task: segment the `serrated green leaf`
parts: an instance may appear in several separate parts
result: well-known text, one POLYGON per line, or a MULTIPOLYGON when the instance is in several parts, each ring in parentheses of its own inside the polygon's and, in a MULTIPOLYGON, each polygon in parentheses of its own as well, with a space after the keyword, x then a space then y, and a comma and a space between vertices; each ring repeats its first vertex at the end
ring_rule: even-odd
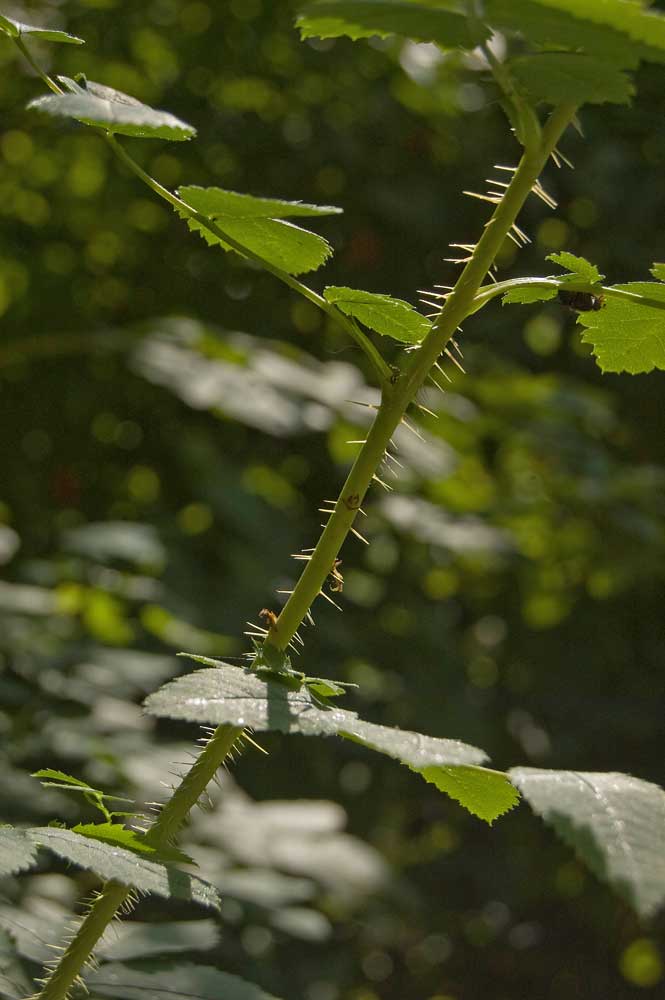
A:
POLYGON ((665 263, 654 263, 650 271, 651 274, 660 281, 665 281, 665 263))
POLYGON ((192 138, 196 133, 195 129, 167 112, 154 109, 115 89, 88 80, 84 88, 74 81, 63 78, 63 82, 74 92, 61 95, 50 95, 38 98, 30 102, 28 107, 55 116, 71 118, 85 124, 102 128, 110 132, 134 137, 167 139, 173 141, 182 141, 192 138))
POLYGON ((602 104, 607 103, 628 104, 635 91, 631 79, 622 71, 598 58, 580 53, 565 52, 561 53, 543 53, 538 55, 518 57, 507 63, 511 74, 521 90, 534 102, 543 102, 553 105, 566 102, 602 104))
MULTIPOLYGON (((145 707, 148 714, 216 725, 223 724, 251 728, 257 731, 275 731, 313 736, 340 736, 384 754, 419 772, 429 768, 448 768, 452 771, 461 766, 482 764, 487 758, 483 751, 455 740, 442 739, 367 722, 354 712, 327 705, 318 700, 307 686, 294 690, 277 681, 258 677, 251 672, 211 659, 192 657, 214 665, 214 669, 200 670, 174 680, 147 698, 145 707)), ((493 809, 490 801, 486 809, 493 809)))
POLYGON ((624 774, 544 770, 528 768, 514 768, 508 774, 534 811, 562 837, 601 880, 605 881, 643 917, 650 917, 665 904, 665 791, 656 785, 624 774))
POLYGON ((330 286, 324 289, 324 297, 346 315, 356 318, 369 328, 380 334, 402 342, 412 344, 420 342, 431 329, 431 322, 418 312, 410 303, 387 295, 368 292, 344 287, 330 286))
MULTIPOLYGON (((332 249, 325 239, 316 234, 285 221, 284 216, 329 214, 335 209, 267 199, 257 199, 221 189, 186 186, 179 190, 180 197, 193 209, 205 215, 232 239, 263 260, 293 275, 318 269, 332 255, 332 249), (263 213, 273 206, 277 218, 266 217, 263 213)), ((240 252, 183 211, 178 209, 178 214, 186 220, 189 228, 200 233, 209 246, 218 245, 228 251, 240 252)))
POLYGON ((622 0, 543 0, 485 0, 484 9, 487 22, 497 29, 518 32, 531 43, 544 49, 559 48, 588 54, 610 62, 617 67, 635 68, 641 59, 661 61, 665 58, 665 18, 622 0))
POLYGON ((131 800, 106 793, 90 785, 86 782, 76 778, 62 771, 51 769, 40 769, 39 771, 33 772, 31 776, 38 779, 44 787, 54 787, 62 790, 78 792, 98 798, 102 800, 122 802, 131 802, 131 800))
POLYGON ((0 829, 0 877, 14 874, 21 871, 27 870, 36 865, 37 861, 37 850, 24 830, 2 825, 0 829))
POLYGON ((568 270, 569 274, 562 276, 560 280, 580 282, 592 285, 601 283, 604 277, 599 271, 597 267, 585 259, 566 251, 549 254, 546 259, 551 261, 568 270))
POLYGON ((665 285, 654 282, 635 282, 612 287, 632 294, 636 298, 626 299, 607 295, 604 308, 596 312, 583 312, 578 315, 578 323, 588 329, 582 337, 583 342, 591 344, 600 368, 605 372, 647 373, 657 368, 665 371, 665 285))
POLYGON ((538 279, 534 279, 534 284, 527 284, 508 290, 502 297, 502 304, 529 304, 537 302, 546 301, 556 297, 557 293, 557 289, 553 287, 549 287, 535 283, 538 279))
POLYGON ((79 866, 94 872, 104 881, 113 879, 125 885, 135 887, 142 892, 155 894, 169 899, 190 900, 215 909, 219 909, 219 898, 215 889, 201 880, 180 870, 171 864, 159 862, 143 857, 131 850, 82 835, 71 830, 54 827, 40 827, 27 830, 26 834, 32 842, 79 866))
POLYGON ((394 34, 406 36, 416 41, 437 43, 443 48, 474 48, 491 36, 489 30, 476 21, 468 20, 462 4, 453 0, 439 0, 435 3, 412 0, 321 0, 303 7, 296 21, 303 39, 314 37, 328 38, 346 36, 354 40, 378 35, 384 37, 394 34))
POLYGON ((109 811, 104 804, 105 801, 131 803, 131 800, 107 794, 72 776, 61 771, 52 769, 41 769, 31 775, 39 780, 44 787, 58 788, 63 791, 71 791, 83 795, 89 804, 100 810, 109 822, 112 816, 130 816, 135 814, 130 812, 109 811))
POLYGON ((33 26, 24 23, 4 15, 0 14, 0 30, 12 37, 16 38, 24 35, 29 35, 40 39, 46 41, 79 45, 84 44, 84 40, 78 37, 63 31, 33 26))
POLYGON ((174 847, 167 847, 158 849, 146 841, 145 834, 132 830, 118 823, 105 822, 96 824, 78 824, 73 828, 73 832, 108 844, 120 846, 146 856, 161 863, 172 862, 180 862, 186 864, 194 864, 193 860, 183 852, 174 847))
POLYGON ((192 185, 180 187, 178 194, 191 207, 214 220, 231 217, 240 219, 255 218, 277 219, 295 217, 310 217, 325 216, 342 213, 344 209, 334 206, 321 206, 295 201, 259 197, 215 187, 204 187, 192 185))
POLYGON ((71 786, 101 795, 105 794, 99 790, 92 787, 88 783, 62 771, 48 768, 32 772, 31 776, 38 779, 49 779, 60 787, 63 785, 71 786))
POLYGON ((90 973, 84 978, 88 989, 103 997, 118 997, 122 1000, 222 1000, 277 1000, 256 985, 212 967, 190 964, 171 964, 161 961, 138 963, 132 966, 115 963, 106 964, 99 970, 90 973))
POLYGON ((342 696, 347 693, 346 688, 326 679, 318 678, 305 678, 305 682, 312 693, 324 698, 333 698, 342 696))
POLYGON ((458 802, 471 813, 490 824, 496 819, 516 806, 519 801, 519 793, 506 775, 493 770, 476 766, 450 767, 435 767, 431 766, 417 770, 427 781, 458 802))
POLYGON ((659 12, 647 10, 641 3, 629 2, 625 0, 585 0, 529 0, 540 7, 562 11, 571 14, 577 19, 591 22, 598 26, 610 27, 636 42, 644 43, 651 47, 655 45, 665 50, 665 17, 659 12))

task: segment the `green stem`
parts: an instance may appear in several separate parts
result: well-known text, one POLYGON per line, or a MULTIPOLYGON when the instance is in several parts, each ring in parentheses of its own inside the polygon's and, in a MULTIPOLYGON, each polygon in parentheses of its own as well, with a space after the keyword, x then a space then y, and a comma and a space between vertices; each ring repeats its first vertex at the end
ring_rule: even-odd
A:
POLYGON ((392 436, 417 392, 458 327, 473 310, 475 296, 548 159, 576 110, 576 106, 568 103, 555 109, 544 129, 538 149, 526 149, 511 181, 453 290, 447 299, 429 334, 395 385, 384 386, 381 404, 367 437, 343 486, 333 512, 292 593, 268 635, 267 642, 280 649, 285 650, 321 590, 357 515, 358 510, 388 447, 392 436))
MULTIPOLYGON (((131 898, 132 888, 110 880, 104 886, 77 930, 76 934, 35 1000, 65 1000, 105 930, 122 905, 131 898)), ((195 763, 182 780, 145 836, 155 848, 164 847, 170 844, 221 765, 232 749, 242 730, 234 727, 219 726, 195 763)))
POLYGON ((44 984, 42 989, 34 1000, 65 1000, 69 995, 70 988, 78 981, 81 972, 100 938, 118 911, 130 899, 132 892, 131 888, 114 881, 107 881, 79 926, 74 938, 63 954, 57 965, 44 984))
POLYGON ((35 72, 50 90, 59 95, 63 93, 62 89, 42 70, 33 58, 31 54, 20 36, 12 36, 12 39, 26 60, 35 72))

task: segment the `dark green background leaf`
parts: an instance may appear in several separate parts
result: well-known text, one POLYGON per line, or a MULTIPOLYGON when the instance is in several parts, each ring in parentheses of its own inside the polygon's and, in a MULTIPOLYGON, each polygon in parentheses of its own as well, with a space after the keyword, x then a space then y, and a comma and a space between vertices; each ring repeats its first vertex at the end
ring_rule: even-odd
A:
POLYGON ((543 53, 535 56, 521 56, 510 61, 509 70, 519 86, 531 100, 556 105, 562 102, 590 103, 594 104, 611 103, 628 104, 634 93, 634 86, 627 75, 599 58, 577 53, 543 53))
POLYGON ((353 39, 365 38, 377 35, 384 37, 393 34, 403 35, 418 41, 435 42, 444 48, 473 48, 489 37, 489 31, 477 23, 469 22, 457 2, 420 3, 409 0, 322 0, 305 6, 296 21, 303 38, 318 37, 327 38, 345 35, 353 39))

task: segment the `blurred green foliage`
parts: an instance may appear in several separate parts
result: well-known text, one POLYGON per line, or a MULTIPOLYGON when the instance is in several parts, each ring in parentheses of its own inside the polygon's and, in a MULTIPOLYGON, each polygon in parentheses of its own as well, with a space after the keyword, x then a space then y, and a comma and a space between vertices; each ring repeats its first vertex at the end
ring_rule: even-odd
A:
MULTIPOLYGON (((239 258, 208 248, 118 165, 95 135, 24 111, 41 86, 7 43, 0 47, 0 436, 3 472, 0 483, 1 816, 19 822, 92 819, 80 805, 26 777, 35 767, 59 767, 115 792, 151 801, 195 728, 149 722, 138 707, 144 695, 187 666, 172 655, 180 649, 226 657, 243 653, 242 629, 295 578, 289 554, 316 541, 320 500, 333 495, 366 425, 364 411, 346 400, 372 400, 361 353, 328 329, 315 309, 239 258)), ((665 421, 662 372, 638 378, 601 376, 560 305, 521 307, 492 306, 467 323, 463 340, 467 376, 422 400, 439 418, 422 417, 423 442, 403 431, 395 493, 371 497, 367 549, 351 539, 343 553, 345 613, 321 605, 302 660, 303 670, 361 684, 350 702, 374 720, 480 744, 501 768, 513 764, 623 771, 664 783, 665 421)), ((449 1000, 657 996, 664 980, 663 917, 647 930, 523 809, 488 829, 411 774, 354 746, 267 738, 268 758, 247 752, 237 765, 212 814, 196 818, 184 846, 209 866, 225 896, 221 940, 206 938, 207 960, 286 997, 308 1000, 449 1000)), ((455 280, 447 243, 475 239, 487 213, 459 191, 482 184, 493 163, 514 164, 517 149, 499 109, 459 68, 463 58, 401 41, 301 43, 292 26, 295 3, 66 0, 26 5, 26 19, 63 27, 88 41, 84 48, 33 46, 52 72, 89 75, 196 125, 199 140, 177 146, 127 140, 136 158, 164 184, 214 184, 254 194, 340 204, 346 212, 317 226, 336 249, 324 280, 416 300, 415 289, 455 280)), ((584 139, 570 133, 564 143, 576 171, 550 169, 544 183, 561 204, 555 216, 534 200, 523 215, 534 244, 519 255, 507 244, 501 260, 505 275, 549 273, 544 255, 563 248, 589 257, 614 281, 644 277, 651 262, 662 258, 663 165, 662 68, 641 70, 634 108, 596 107, 583 112, 584 139)), ((45 865, 43 872, 4 885, 3 926, 34 921, 20 948, 30 963, 91 881, 45 865)), ((160 906, 146 900, 135 914, 139 922, 160 920, 160 906)))

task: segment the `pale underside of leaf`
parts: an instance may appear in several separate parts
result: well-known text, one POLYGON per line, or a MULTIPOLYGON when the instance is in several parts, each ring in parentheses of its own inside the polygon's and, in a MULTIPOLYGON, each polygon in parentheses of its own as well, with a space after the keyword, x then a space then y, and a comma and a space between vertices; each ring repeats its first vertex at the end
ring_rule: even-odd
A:
POLYGON ((85 977, 86 987, 100 996, 117 997, 121 1000, 275 1000, 274 996, 268 994, 256 985, 212 967, 190 964, 171 964, 163 961, 138 963, 132 966, 115 963, 106 964, 99 970, 90 973, 85 977))
POLYGON ((79 45, 84 43, 83 39, 60 30, 46 28, 29 25, 4 15, 0 14, 0 29, 10 36, 16 38, 24 35, 28 35, 46 41, 79 45))
POLYGON ((658 786, 624 774, 542 770, 529 768, 514 768, 508 774, 534 811, 563 838, 599 878, 605 881, 643 917, 650 917, 665 904, 665 792, 658 786))
POLYGON ((366 722, 354 712, 327 705, 315 698, 305 686, 295 691, 278 681, 265 680, 246 670, 206 658, 197 658, 215 665, 214 669, 198 670, 170 682, 146 699, 145 707, 149 714, 217 725, 222 724, 252 728, 258 731, 275 731, 325 736, 344 735, 415 767, 444 764, 478 764, 486 760, 485 752, 455 740, 441 739, 366 722))
POLYGON ((6 876, 30 869, 37 864, 37 849, 24 830, 8 827, 0 827, 0 877, 6 876))
POLYGON ((583 342, 591 344, 599 365, 604 372, 618 373, 624 371, 632 374, 647 373, 657 368, 665 371, 665 284, 654 282, 636 282, 612 287, 634 294, 636 299, 617 298, 608 294, 604 308, 596 312, 580 312, 577 322, 588 329, 582 336, 583 342))
POLYGON ((150 714, 215 725, 224 724, 264 731, 269 730, 313 736, 341 736, 388 756, 416 771, 478 816, 490 822, 515 804, 517 795, 504 775, 479 767, 487 758, 483 751, 458 741, 438 738, 368 722, 359 718, 356 713, 327 705, 315 698, 305 685, 296 691, 277 681, 265 680, 250 672, 202 657, 194 658, 215 665, 214 669, 196 671, 169 683, 146 699, 145 708, 150 714))
POLYGON ((112 879, 143 892, 183 901, 190 900, 215 909, 219 909, 219 898, 215 889, 201 880, 170 865, 146 859, 129 850, 80 835, 72 831, 55 827, 40 827, 25 831, 32 842, 79 866, 94 872, 104 881, 112 879))
POLYGON ((318 37, 324 38, 346 36, 355 40, 376 35, 384 37, 394 34, 401 35, 422 42, 433 42, 444 48, 473 48, 490 37, 490 32, 486 27, 467 18, 462 6, 454 0, 442 0, 439 4, 419 3, 414 0, 320 0, 320 2, 307 4, 301 11, 296 22, 303 38, 318 37))
POLYGON ((139 102, 117 99, 110 99, 86 92, 44 96, 31 101, 27 107, 55 116, 71 118, 84 124, 102 128, 110 132, 140 138, 157 138, 178 141, 190 139, 196 134, 194 128, 167 112, 154 109, 139 102))
POLYGON ((419 343, 430 331, 432 323, 407 302, 387 295, 368 292, 344 287, 328 286, 324 291, 324 297, 347 315, 355 318, 374 331, 403 343, 419 343))

